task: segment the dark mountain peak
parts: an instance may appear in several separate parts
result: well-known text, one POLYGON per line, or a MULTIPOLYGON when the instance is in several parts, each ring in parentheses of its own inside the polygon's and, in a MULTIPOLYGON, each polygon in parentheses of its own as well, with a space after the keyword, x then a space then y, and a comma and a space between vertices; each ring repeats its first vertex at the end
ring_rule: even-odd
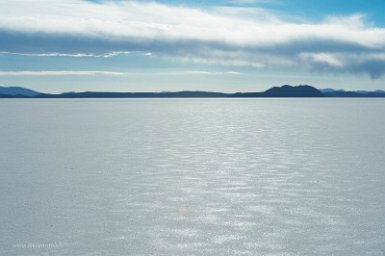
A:
POLYGON ((0 86, 0 94, 4 95, 15 96, 25 96, 32 97, 37 95, 40 94, 39 92, 28 89, 21 87, 4 87, 0 86))
POLYGON ((280 87, 274 87, 269 89, 264 92, 264 96, 271 97, 322 97, 324 96, 322 92, 315 88, 311 86, 307 85, 302 85, 294 86, 288 85, 284 85, 280 87))

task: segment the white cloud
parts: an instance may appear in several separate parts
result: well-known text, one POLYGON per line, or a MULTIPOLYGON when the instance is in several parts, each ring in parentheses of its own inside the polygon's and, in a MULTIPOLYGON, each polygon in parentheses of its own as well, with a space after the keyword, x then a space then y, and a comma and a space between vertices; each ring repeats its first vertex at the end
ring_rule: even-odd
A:
POLYGON ((65 70, 67 71, 0 71, 0 76, 92 76, 99 75, 116 76, 125 75, 125 73, 118 72, 98 71, 69 71, 65 70))
POLYGON ((321 68, 329 71, 333 71, 359 73, 367 73, 374 79, 380 78, 385 72, 385 53, 381 52, 369 53, 360 53, 338 52, 329 53, 319 52, 313 53, 303 53, 299 56, 313 69, 317 69, 321 68))
POLYGON ((239 76, 244 75, 244 73, 236 71, 219 71, 199 70, 175 70, 177 71, 172 71, 152 72, 145 72, 125 73, 128 75, 134 75, 153 76, 239 76))
POLYGON ((219 71, 208 71, 196 70, 193 70, 189 71, 185 71, 181 72, 181 74, 192 75, 242 75, 242 73, 241 72, 231 71, 223 71, 225 72, 219 71))
POLYGON ((245 5, 254 4, 267 3, 272 4, 270 3, 275 3, 278 1, 276 0, 228 0, 227 3, 234 4, 245 5))
POLYGON ((304 60, 308 59, 314 62, 323 63, 327 64, 331 66, 338 67, 342 67, 345 65, 335 54, 327 53, 319 52, 321 53, 304 53, 300 55, 304 60))
POLYGON ((108 52, 103 54, 87 53, 63 53, 55 52, 39 53, 35 52, 27 53, 9 52, 3 51, 0 54, 1 55, 18 55, 22 56, 43 57, 84 57, 109 58, 122 55, 123 56, 127 56, 133 54, 137 54, 146 56, 150 56, 153 54, 149 52, 127 51, 116 51, 108 52))
POLYGON ((243 75, 243 73, 235 71, 216 71, 194 70, 186 70, 167 72, 144 72, 140 73, 136 72, 135 73, 100 71, 70 71, 66 70, 56 71, 48 71, 45 70, 41 71, 0 71, 0 76, 94 76, 98 75, 107 76, 111 76, 134 75, 143 75, 148 76, 155 75, 153 76, 174 75, 186 75, 209 76, 218 76, 229 75, 234 76, 243 75))
MULTIPOLYGON (((294 68, 322 64, 340 71, 352 71, 346 61, 358 54, 363 72, 372 72, 373 67, 366 62, 373 63, 374 57, 369 54, 385 54, 385 28, 375 26, 366 22, 364 14, 356 14, 346 17, 330 17, 321 22, 289 21, 267 10, 255 8, 214 8, 205 10, 194 8, 166 5, 153 2, 127 1, 105 1, 98 3, 79 0, 34 0, 32 5, 30 0, 0 0, 0 31, 38 37, 48 46, 46 52, 38 53, 30 49, 33 45, 23 45, 13 42, 0 44, 1 51, 50 56, 95 57, 110 57, 138 52, 146 56, 157 54, 184 61, 263 68, 294 68), (89 42, 83 49, 78 43, 58 45, 60 38, 89 42), (57 38, 51 42, 48 38, 57 38), (250 12, 254 15, 244 15, 250 12)), ((379 74, 385 73, 385 69, 380 65, 379 74)), ((377 58, 376 61, 385 61, 377 58)))
POLYGON ((94 3, 80 0, 35 0, 32 5, 30 0, 18 0, 14 1, 0 0, 0 28, 4 30, 24 32, 24 33, 67 34, 120 41, 131 40, 163 40, 167 41, 194 40, 214 42, 242 46, 256 46, 286 43, 292 41, 315 39, 334 40, 372 47, 381 47, 385 45, 385 29, 372 27, 364 24, 362 15, 356 15, 345 18, 334 18, 321 23, 290 23, 270 15, 270 20, 256 18, 252 21, 241 17, 227 16, 219 13, 184 7, 178 7, 155 3, 131 1, 94 3))

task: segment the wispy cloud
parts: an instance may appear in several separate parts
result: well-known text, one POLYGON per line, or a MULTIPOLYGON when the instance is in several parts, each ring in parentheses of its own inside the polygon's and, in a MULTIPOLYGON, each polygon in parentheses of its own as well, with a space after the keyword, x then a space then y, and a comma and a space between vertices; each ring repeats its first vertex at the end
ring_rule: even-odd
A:
POLYGON ((278 1, 276 0, 228 0, 227 3, 234 4, 243 5, 258 4, 262 4, 260 3, 264 4, 269 3, 267 4, 275 3, 278 1))
POLYGON ((0 71, 0 76, 94 76, 98 75, 109 76, 116 76, 125 75, 125 73, 118 72, 98 71, 0 71))
POLYGON ((206 76, 236 76, 245 75, 241 72, 233 71, 215 71, 197 70, 184 70, 180 71, 162 72, 160 72, 147 73, 147 75, 174 75, 172 76, 179 75, 187 75, 206 76))
POLYGON ((9 1, 0 0, 0 51, 24 54, 39 54, 43 56, 110 57, 129 52, 142 52, 146 55, 156 54, 179 60, 235 66, 249 66, 257 68, 303 68, 329 70, 336 72, 368 73, 372 78, 381 77, 385 72, 385 60, 375 57, 385 53, 385 28, 375 26, 366 20, 365 15, 355 14, 345 17, 329 17, 318 23, 302 21, 289 21, 279 15, 263 9, 258 9, 259 15, 244 15, 244 8, 202 10, 195 8, 173 6, 151 2, 129 1, 103 1, 98 3, 79 0, 36 0, 33 4, 28 0, 9 1), (353 64, 349 60, 359 61, 353 64))
POLYGON ((128 72, 121 72, 99 71, 70 71, 66 70, 48 71, 45 70, 41 71, 0 71, 0 76, 119 76, 128 75, 126 76, 135 75, 156 76, 181 75, 185 75, 208 76, 220 76, 229 75, 234 76, 243 75, 243 73, 235 71, 217 71, 195 70, 180 70, 174 71, 152 72, 134 72, 136 73, 128 72))
POLYGON ((313 69, 330 71, 334 72, 339 71, 339 72, 364 73, 368 73, 372 79, 378 79, 384 74, 385 70, 385 53, 350 53, 343 52, 325 53, 319 52, 321 53, 303 53, 299 56, 313 69))
POLYGON ((219 72, 203 71, 199 71, 195 70, 197 71, 186 71, 182 72, 185 74, 200 75, 240 75, 243 73, 233 71, 223 72, 219 72))
POLYGON ((2 51, 4 52, 0 52, 0 55, 17 55, 22 56, 43 57, 84 57, 109 58, 117 56, 126 56, 136 54, 147 56, 152 56, 152 52, 124 51, 116 51, 108 52, 103 54, 87 53, 71 53, 49 52, 45 53, 31 52, 27 53, 13 52, 6 52, 2 51))

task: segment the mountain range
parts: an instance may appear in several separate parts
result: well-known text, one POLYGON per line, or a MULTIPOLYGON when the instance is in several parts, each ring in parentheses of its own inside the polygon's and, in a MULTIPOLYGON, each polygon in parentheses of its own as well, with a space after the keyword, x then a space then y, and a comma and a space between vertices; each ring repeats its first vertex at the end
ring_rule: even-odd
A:
POLYGON ((385 97, 385 91, 380 90, 376 91, 349 91, 330 89, 320 89, 307 85, 300 85, 296 86, 286 85, 279 87, 274 87, 262 92, 248 92, 226 93, 219 92, 197 91, 162 92, 74 92, 55 94, 51 94, 43 93, 20 87, 0 87, 0 98, 212 98, 243 97, 385 97))

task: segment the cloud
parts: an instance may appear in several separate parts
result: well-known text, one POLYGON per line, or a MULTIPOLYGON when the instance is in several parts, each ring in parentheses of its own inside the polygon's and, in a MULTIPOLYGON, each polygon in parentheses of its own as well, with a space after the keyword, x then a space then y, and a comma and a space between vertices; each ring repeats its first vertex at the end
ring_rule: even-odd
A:
POLYGON ((309 60, 316 63, 319 63, 331 66, 332 67, 343 67, 344 65, 340 59, 341 58, 339 58, 333 54, 320 52, 318 53, 302 53, 300 56, 305 60, 309 60))
POLYGON ((116 76, 125 75, 125 73, 118 72, 100 71, 70 71, 64 70, 66 71, 0 71, 0 76, 93 76, 97 75, 112 76, 116 76))
POLYGON ((0 0, 0 51, 22 54, 32 54, 44 56, 101 57, 111 57, 132 52, 141 52, 145 55, 159 55, 181 61, 186 61, 233 66, 248 66, 256 68, 286 69, 318 69, 335 72, 367 73, 373 78, 380 78, 384 73, 384 59, 375 57, 385 53, 385 28, 375 26, 367 21, 365 15, 355 14, 345 17, 329 17, 320 22, 290 21, 266 9, 250 8, 254 15, 245 15, 245 8, 234 7, 202 9, 162 4, 154 2, 126 1, 108 1, 94 2, 78 0, 35 0, 33 4, 28 0, 8 1, 0 0))
POLYGON ((301 58, 314 70, 318 69, 335 72, 337 71, 342 72, 361 73, 365 73, 369 74, 372 79, 377 79, 381 77, 385 72, 385 52, 364 53, 366 54, 358 53, 349 53, 343 52, 325 53, 321 52, 319 53, 302 53, 301 58))
POLYGON ((84 57, 109 58, 122 55, 123 56, 127 56, 133 54, 137 54, 147 56, 152 56, 152 52, 133 52, 125 51, 121 52, 117 51, 112 51, 114 52, 108 52, 103 54, 87 53, 66 53, 54 52, 40 53, 34 52, 28 53, 8 52, 0 52, 0 55, 18 55, 22 56, 41 57, 84 57))
POLYGON ((102 76, 113 76, 134 75, 157 76, 180 75, 186 75, 209 76, 225 76, 223 75, 236 76, 243 75, 243 73, 235 71, 216 71, 194 70, 184 70, 168 72, 145 72, 141 73, 135 72, 136 73, 124 72, 97 71, 74 71, 64 70, 48 71, 44 70, 42 71, 0 71, 0 76, 102 76))
POLYGON ((243 5, 260 4, 270 4, 275 3, 278 1, 276 0, 228 0, 227 3, 232 4, 243 5))
POLYGON ((185 70, 187 71, 171 72, 167 72, 157 73, 155 74, 166 75, 188 75, 207 76, 222 76, 227 75, 236 76, 243 75, 243 73, 235 71, 213 71, 195 70, 185 70))

